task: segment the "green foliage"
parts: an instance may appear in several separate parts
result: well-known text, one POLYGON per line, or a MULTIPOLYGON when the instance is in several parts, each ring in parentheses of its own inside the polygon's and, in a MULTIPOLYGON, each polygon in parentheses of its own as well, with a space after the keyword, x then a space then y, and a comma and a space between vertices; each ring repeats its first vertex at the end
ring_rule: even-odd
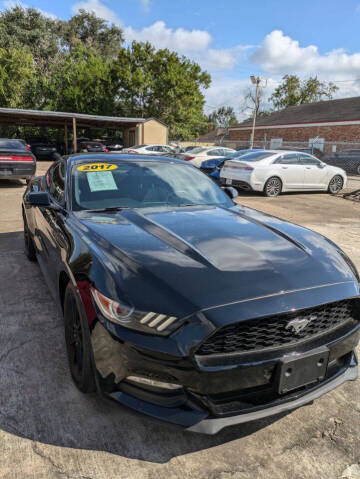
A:
POLYGON ((17 108, 21 108, 25 93, 32 79, 34 72, 33 56, 24 48, 20 49, 11 47, 9 48, 0 48, 0 104, 2 107, 17 108))
POLYGON ((310 77, 306 80, 300 80, 300 78, 295 75, 285 75, 282 80, 283 81, 275 90, 270 99, 273 103, 276 109, 280 109, 305 103, 310 103, 319 101, 324 98, 328 99, 332 99, 333 95, 339 88, 331 82, 322 82, 316 77, 310 77))
POLYGON ((171 138, 180 139, 189 139, 197 135, 203 128, 205 121, 203 113, 204 99, 201 89, 210 86, 210 76, 206 73, 201 71, 199 65, 166 49, 156 51, 149 43, 132 42, 131 48, 125 49, 121 52, 116 63, 118 72, 119 90, 119 114, 140 117, 156 117, 168 124, 171 138))
POLYGON ((230 126, 236 125, 238 122, 234 109, 230 106, 226 107, 224 106, 219 108, 215 111, 208 115, 208 122, 211 126, 210 130, 217 127, 226 128, 230 126))
POLYGON ((150 117, 156 117, 168 124, 171 138, 190 139, 200 134, 206 124, 206 118, 203 113, 204 97, 202 91, 210 85, 210 76, 195 63, 166 49, 156 50, 148 43, 133 43, 128 49, 123 46, 124 39, 122 30, 91 14, 82 10, 68 21, 54 20, 46 17, 33 8, 25 9, 18 6, 0 13, 0 106, 78 112, 93 114, 150 117))

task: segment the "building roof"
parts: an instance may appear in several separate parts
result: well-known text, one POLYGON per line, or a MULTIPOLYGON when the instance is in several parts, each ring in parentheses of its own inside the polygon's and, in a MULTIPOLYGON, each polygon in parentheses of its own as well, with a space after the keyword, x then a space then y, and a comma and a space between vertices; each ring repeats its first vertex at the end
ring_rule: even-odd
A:
POLYGON ((203 142, 212 142, 216 141, 219 137, 226 135, 228 129, 224 128, 217 128, 207 133, 200 136, 196 139, 196 141, 203 142))
POLYGON ((89 127, 98 128, 112 128, 127 127, 141 123, 143 123, 148 120, 144 118, 137 118, 115 117, 62 112, 31 110, 4 108, 0 108, 0 124, 6 125, 33 126, 39 126, 54 127, 66 125, 71 126, 74 117, 78 127, 83 128, 89 127))
MULTIPOLYGON (((271 113, 270 115, 258 118, 256 125, 259 126, 284 125, 304 123, 314 123, 342 121, 360 120, 360 97, 348 98, 310 103, 289 107, 285 109, 271 113)), ((244 127, 248 127, 252 125, 252 119, 249 119, 231 128, 244 127)))

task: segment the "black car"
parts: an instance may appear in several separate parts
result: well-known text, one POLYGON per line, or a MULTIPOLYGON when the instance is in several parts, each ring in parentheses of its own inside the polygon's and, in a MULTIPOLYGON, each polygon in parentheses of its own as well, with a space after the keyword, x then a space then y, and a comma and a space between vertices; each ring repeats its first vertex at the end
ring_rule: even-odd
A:
POLYGON ((345 150, 341 152, 332 155, 326 156, 323 159, 324 162, 330 165, 339 167, 346 171, 347 174, 354 175, 360 175, 360 150, 352 149, 354 150, 345 150))
POLYGON ((23 198, 24 229, 27 257, 38 262, 64 316, 66 341, 71 374, 77 387, 85 393, 98 390, 109 398, 141 415, 191 431, 214 433, 226 426, 250 421, 301 406, 357 376, 357 363, 354 351, 360 335, 359 275, 347 255, 325 237, 306 229, 234 203, 232 189, 223 190, 196 168, 182 161, 136 155, 84 155, 55 162, 43 177, 33 178, 23 198))
POLYGON ((12 139, 0 139, 0 179, 23 179, 28 180, 35 174, 36 168, 36 160, 33 154, 28 149, 24 140, 12 139))
POLYGON ((109 151, 108 150, 105 145, 99 142, 93 141, 83 141, 85 142, 80 142, 77 147, 79 152, 96 153, 103 152, 107 153, 109 151))
POLYGON ((35 156, 38 161, 44 160, 49 161, 53 161, 54 157, 54 154, 57 152, 56 147, 48 143, 32 143, 31 146, 31 150, 35 156))

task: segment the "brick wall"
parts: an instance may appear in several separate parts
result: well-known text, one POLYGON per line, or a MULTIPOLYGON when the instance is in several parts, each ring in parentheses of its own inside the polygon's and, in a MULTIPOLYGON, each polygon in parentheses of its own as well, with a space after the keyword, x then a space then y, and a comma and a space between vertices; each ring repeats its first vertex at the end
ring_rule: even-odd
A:
MULTIPOLYGON (((341 125, 337 126, 300 127, 287 128, 255 129, 255 140, 263 141, 265 133, 268 141, 272 138, 282 138, 284 142, 287 141, 291 141, 308 142, 308 139, 318 137, 323 138, 328 142, 355 142, 360 141, 360 125, 341 125)), ((229 141, 249 140, 251 135, 251 129, 247 130, 235 130, 229 129, 229 141)))

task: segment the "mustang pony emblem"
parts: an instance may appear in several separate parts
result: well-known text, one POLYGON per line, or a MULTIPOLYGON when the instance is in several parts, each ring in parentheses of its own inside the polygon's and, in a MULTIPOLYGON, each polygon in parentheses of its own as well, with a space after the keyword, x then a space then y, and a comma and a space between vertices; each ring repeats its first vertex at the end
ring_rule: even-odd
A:
POLYGON ((304 318, 298 317, 292 320, 286 325, 285 329, 291 329, 297 334, 299 334, 302 330, 306 328, 307 325, 314 320, 318 319, 317 318, 316 316, 311 316, 307 318, 304 318))

